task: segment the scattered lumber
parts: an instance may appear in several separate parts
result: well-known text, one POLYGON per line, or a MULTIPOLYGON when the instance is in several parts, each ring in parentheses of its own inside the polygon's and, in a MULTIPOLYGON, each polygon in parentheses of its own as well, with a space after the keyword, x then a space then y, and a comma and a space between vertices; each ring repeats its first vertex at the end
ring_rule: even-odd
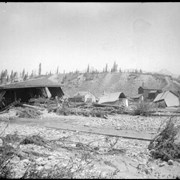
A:
POLYGON ((26 107, 16 107, 15 110, 18 117, 25 118, 35 118, 39 117, 42 113, 38 110, 32 108, 26 107))
POLYGON ((38 106, 36 106, 32 105, 34 106, 26 104, 22 104, 22 106, 31 108, 39 110, 44 110, 46 109, 38 106))
POLYGON ((15 101, 10 104, 6 106, 0 110, 1 112, 6 111, 15 106, 20 104, 20 101, 15 101))
POLYGON ((98 107, 111 107, 119 109, 123 109, 124 107, 125 106, 121 106, 109 104, 102 104, 94 103, 93 106, 98 107))

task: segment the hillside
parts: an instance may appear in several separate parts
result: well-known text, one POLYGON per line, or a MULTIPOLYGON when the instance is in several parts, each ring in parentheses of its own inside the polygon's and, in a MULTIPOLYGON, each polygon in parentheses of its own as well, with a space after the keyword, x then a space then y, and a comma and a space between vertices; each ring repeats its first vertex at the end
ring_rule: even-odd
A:
POLYGON ((93 72, 95 73, 69 73, 64 75, 60 73, 57 77, 53 77, 60 83, 62 83, 62 86, 64 93, 70 96, 74 95, 77 91, 89 91, 96 95, 98 97, 103 94, 104 90, 106 92, 115 92, 120 91, 124 92, 127 96, 132 96, 137 94, 139 86, 142 86, 143 82, 145 87, 154 88, 159 88, 165 90, 173 90, 177 91, 180 90, 180 85, 176 82, 169 76, 157 74, 145 73, 137 73, 127 72, 121 73, 123 72, 105 73, 97 73, 93 72))

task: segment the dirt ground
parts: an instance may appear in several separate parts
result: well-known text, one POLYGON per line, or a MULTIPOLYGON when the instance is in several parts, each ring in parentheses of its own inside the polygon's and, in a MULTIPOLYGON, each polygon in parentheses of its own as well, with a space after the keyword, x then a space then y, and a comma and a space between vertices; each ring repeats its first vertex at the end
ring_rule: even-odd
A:
POLYGON ((65 167, 71 166, 71 172, 73 172, 73 178, 131 178, 138 179, 150 178, 165 179, 180 178, 180 163, 175 161, 170 163, 164 162, 159 159, 156 160, 152 159, 147 148, 149 144, 149 141, 145 141, 133 139, 129 139, 104 135, 76 131, 62 130, 61 127, 61 123, 76 126, 105 129, 118 130, 118 131, 127 130, 127 132, 136 132, 149 134, 153 133, 156 134, 161 126, 161 129, 165 123, 170 118, 157 116, 153 117, 134 116, 126 115, 118 115, 110 116, 106 119, 92 117, 70 116, 58 116, 52 113, 42 115, 39 119, 22 119, 12 116, 7 117, 0 121, 0 132, 3 137, 9 134, 13 135, 15 134, 21 137, 25 137, 35 135, 43 137, 46 141, 46 145, 28 144, 22 144, 18 146, 23 154, 23 158, 16 156, 12 158, 11 162, 13 165, 14 178, 20 178, 31 164, 36 163, 36 169, 40 171, 45 170, 50 170, 55 171, 54 166, 65 167), (51 123, 58 127, 55 128, 51 127, 51 123), (47 122, 48 122, 50 127, 49 128, 47 122), (32 154, 27 156, 26 154, 32 154))

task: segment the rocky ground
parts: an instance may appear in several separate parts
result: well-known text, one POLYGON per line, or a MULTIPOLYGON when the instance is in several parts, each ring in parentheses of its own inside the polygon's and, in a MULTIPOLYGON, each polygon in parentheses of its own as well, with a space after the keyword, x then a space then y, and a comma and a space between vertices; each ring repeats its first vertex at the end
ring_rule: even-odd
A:
MULTIPOLYGON (((12 178, 20 178, 26 174, 36 177, 63 178, 136 178, 158 178, 175 178, 180 177, 180 163, 174 161, 164 162, 159 159, 156 160, 152 159, 147 148, 150 142, 146 141, 134 140, 117 137, 111 137, 102 135, 92 134, 81 132, 75 132, 63 130, 57 130, 48 128, 38 125, 8 124, 7 117, 0 122, 0 131, 1 139, 10 135, 9 142, 18 152, 14 154, 9 163, 12 168, 12 178), (32 137, 34 134, 34 138, 40 137, 42 138, 34 142, 28 142, 24 140, 28 137, 32 137)), ((62 116, 56 117, 51 114, 48 119, 55 118, 61 120, 65 118, 66 122, 96 127, 112 127, 122 129, 157 132, 159 127, 163 126, 165 121, 169 119, 168 117, 149 117, 137 116, 121 115, 109 116, 108 119, 73 116, 66 117, 62 116)), ((13 122, 12 113, 9 120, 13 122)), ((0 140, 0 147, 4 146, 0 140)))

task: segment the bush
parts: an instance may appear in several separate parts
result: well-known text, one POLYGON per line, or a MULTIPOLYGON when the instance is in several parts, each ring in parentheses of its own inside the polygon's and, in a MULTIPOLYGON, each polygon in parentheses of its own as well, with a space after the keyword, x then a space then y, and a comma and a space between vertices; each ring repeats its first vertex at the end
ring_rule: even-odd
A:
POLYGON ((31 135, 33 136, 28 136, 19 143, 22 144, 33 144, 41 146, 45 146, 47 143, 45 139, 38 135, 31 135))
POLYGON ((176 140, 178 133, 179 131, 180 133, 180 125, 177 125, 174 119, 171 117, 169 121, 167 122, 165 127, 150 143, 148 147, 153 158, 157 159, 158 158, 163 159, 161 160, 167 161, 171 159, 173 160, 180 159, 180 142, 177 143, 175 140, 176 140))
POLYGON ((6 143, 4 143, 3 146, 0 147, 0 179, 9 178, 11 177, 11 172, 12 168, 9 164, 10 160, 13 158, 16 153, 16 149, 6 143))
POLYGON ((150 103, 146 102, 141 102, 137 104, 131 113, 133 115, 141 115, 146 116, 151 114, 152 112, 152 105, 150 103))

